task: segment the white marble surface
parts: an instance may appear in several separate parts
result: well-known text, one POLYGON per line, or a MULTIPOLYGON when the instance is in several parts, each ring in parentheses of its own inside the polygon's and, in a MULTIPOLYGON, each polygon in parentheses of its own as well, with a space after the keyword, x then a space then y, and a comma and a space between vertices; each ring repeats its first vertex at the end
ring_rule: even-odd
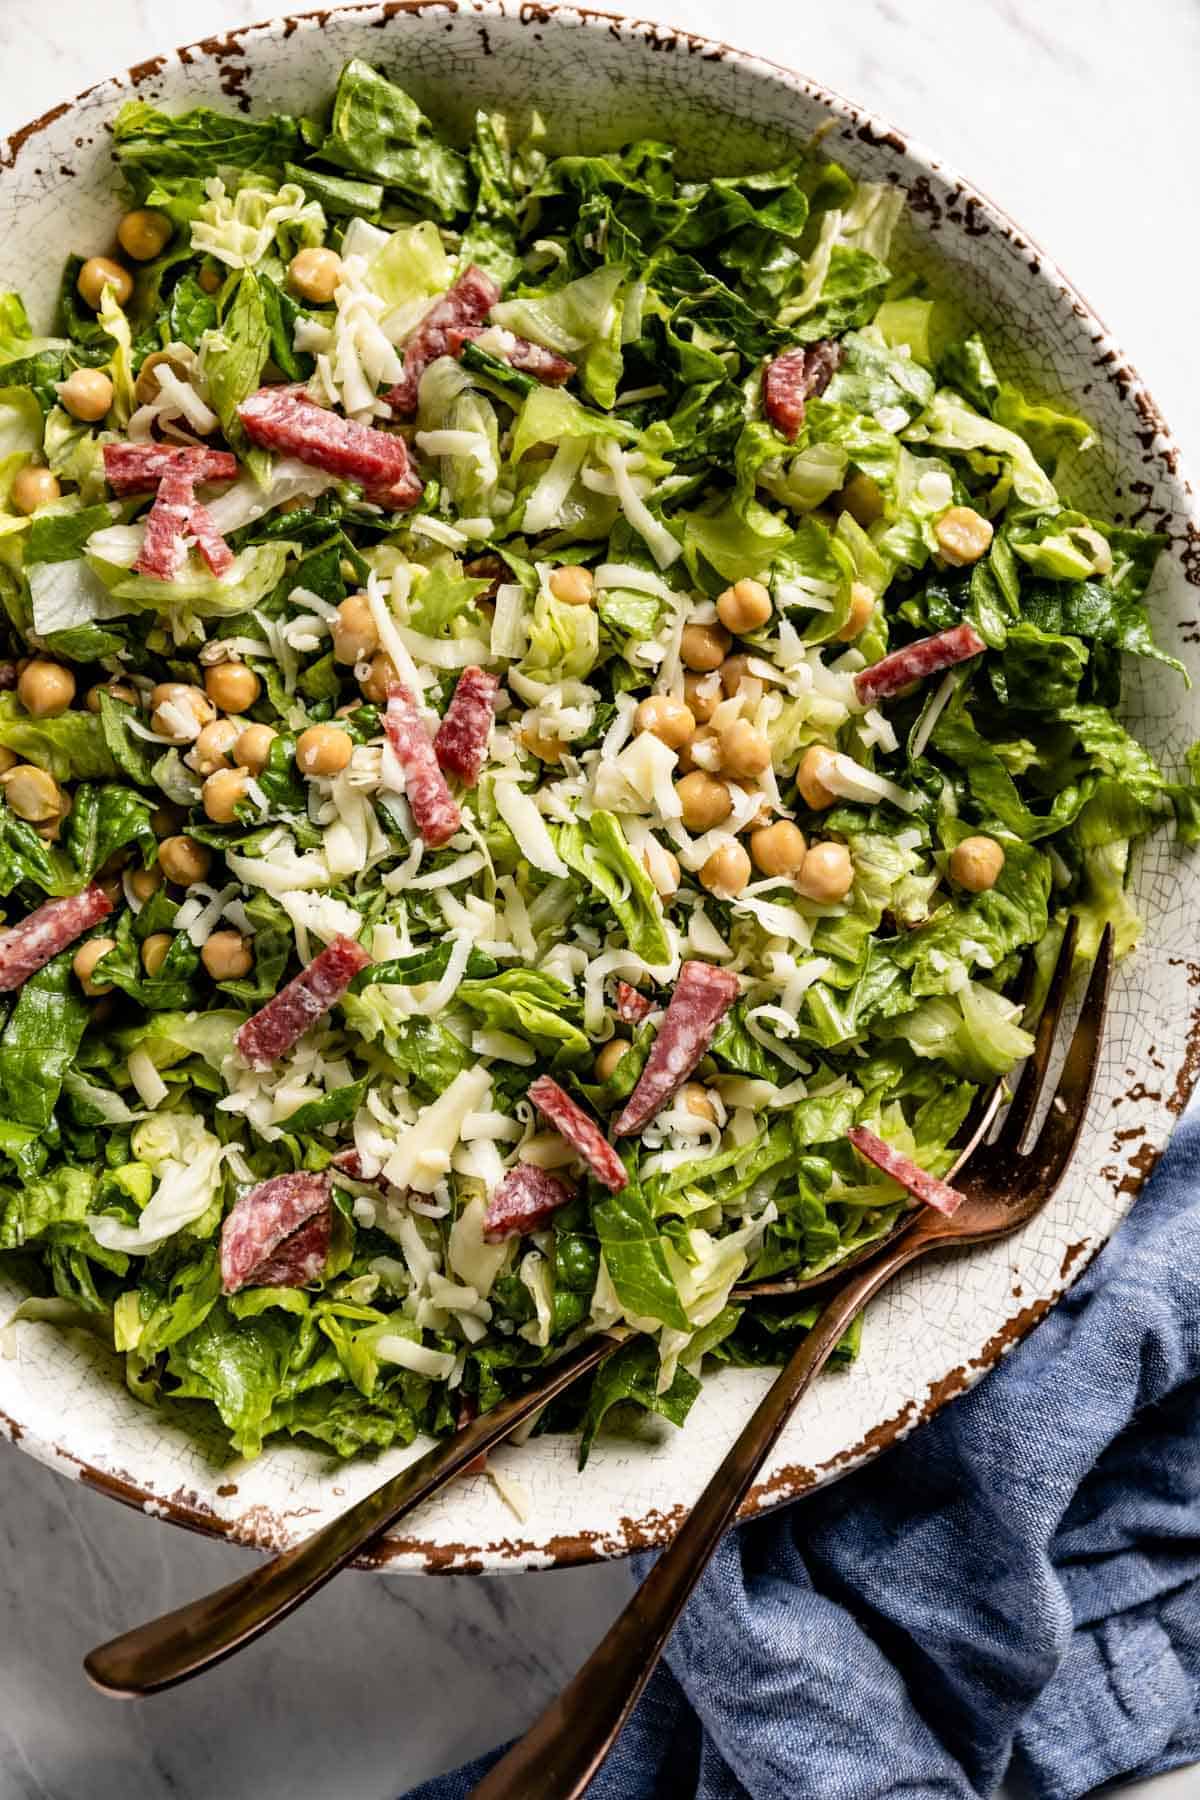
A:
MULTIPOLYGON (((253 1794, 257 1800, 385 1800, 520 1728, 572 1671, 629 1591, 623 1567, 488 1580, 345 1577, 258 1648, 192 1686, 137 1708, 117 1707, 90 1692, 78 1666, 85 1648, 134 1620, 173 1605, 246 1567, 242 1553, 188 1536, 67 1484, 3 1446, 0 1476, 0 1800, 150 1800, 175 1793, 196 1800, 253 1794)), ((833 7, 770 0, 661 0, 661 15, 799 68, 876 109, 963 170, 1050 250, 1125 344, 1197 467, 1200 463, 1200 383, 1194 349, 1194 305, 1200 267, 1192 188, 1200 156, 1200 119, 1193 98, 1200 62, 1200 13, 1193 0, 1160 0, 1139 9, 1117 0, 907 0, 839 0, 833 7)), ((0 0, 0 136, 93 81, 158 50, 261 17, 268 0, 57 0, 0 0)), ((1168 1800, 1200 1793, 1200 1772, 1185 1772, 1141 1791, 1168 1800)))

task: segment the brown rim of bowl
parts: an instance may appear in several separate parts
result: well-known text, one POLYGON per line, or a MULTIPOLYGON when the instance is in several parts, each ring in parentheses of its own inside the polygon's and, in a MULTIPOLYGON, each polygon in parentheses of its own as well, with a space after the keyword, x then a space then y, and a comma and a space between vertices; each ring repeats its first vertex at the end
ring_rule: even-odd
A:
MULTIPOLYGON (((7 137, 0 170, 11 168, 39 134, 84 101, 110 87, 138 87, 162 72, 173 58, 187 64, 208 57, 218 63, 244 54, 239 45, 258 32, 283 30, 284 40, 302 26, 324 27, 333 15, 375 14, 385 23, 396 15, 457 14, 514 19, 521 25, 607 30, 613 36, 670 47, 680 43, 714 61, 731 60, 805 93, 868 144, 908 158, 953 188, 967 210, 976 212, 1030 260, 1032 276, 1051 284, 1087 328, 1097 352, 1097 370, 1115 387, 1122 404, 1132 404, 1152 436, 1145 450, 1189 496, 1194 492, 1161 409, 1099 315, 1043 248, 993 200, 925 147, 868 109, 787 65, 691 31, 551 0, 361 0, 354 4, 280 16, 236 27, 149 59, 91 85, 7 137)), ((753 1487, 740 1517, 758 1517, 865 1463, 934 1415, 948 1400, 965 1391, 1032 1330, 1103 1247, 1086 1239, 1067 1247, 1054 1293, 1014 1312, 973 1359, 931 1384, 923 1402, 912 1397, 897 1413, 873 1426, 856 1445, 814 1468, 791 1463, 753 1487)), ((579 1566, 659 1547, 670 1541, 688 1508, 682 1505, 623 1521, 617 1534, 586 1531, 540 1543, 508 1538, 473 1547, 398 1535, 356 1561, 356 1568, 383 1571, 402 1559, 432 1573, 502 1572, 503 1563, 525 1568, 579 1566)), ((237 1517, 222 1518, 193 1490, 158 1496, 121 1472, 96 1468, 0 1412, 0 1432, 52 1467, 137 1510, 205 1535, 268 1553, 283 1548, 286 1520, 304 1517, 307 1507, 280 1514, 260 1505, 237 1517)), ((1200 1001, 1192 1010, 1188 1042, 1169 1109, 1179 1118, 1200 1072, 1200 1001)), ((1155 1166, 1143 1151, 1133 1157, 1119 1187, 1135 1196, 1155 1166)), ((1186 579, 1200 587, 1200 525, 1189 517, 1186 528, 1195 553, 1185 564, 1186 579)))

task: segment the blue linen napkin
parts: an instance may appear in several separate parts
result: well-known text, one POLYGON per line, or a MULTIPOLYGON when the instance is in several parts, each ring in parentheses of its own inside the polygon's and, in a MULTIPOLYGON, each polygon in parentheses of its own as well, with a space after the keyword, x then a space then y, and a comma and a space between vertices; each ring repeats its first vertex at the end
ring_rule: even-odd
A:
MULTIPOLYGON (((845 1481, 727 1537, 692 1600, 644 1697, 589 1793, 589 1800, 972 1800, 992 1794, 1009 1765, 1040 1800, 1072 1800, 1113 1779, 1154 1774, 1200 1760, 1200 1109, 1185 1122, 1125 1225, 1059 1306, 993 1373, 910 1439, 845 1481)), ((418 1788, 408 1800, 463 1800, 499 1751, 418 1788)))

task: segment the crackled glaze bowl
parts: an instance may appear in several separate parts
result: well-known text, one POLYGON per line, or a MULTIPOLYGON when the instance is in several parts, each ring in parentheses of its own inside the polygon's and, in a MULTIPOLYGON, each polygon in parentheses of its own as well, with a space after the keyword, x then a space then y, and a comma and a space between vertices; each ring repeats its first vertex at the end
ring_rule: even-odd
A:
MULTIPOLYGON (((276 21, 156 57, 56 108, 0 147, 0 286, 19 286, 47 324, 64 253, 106 250, 118 210, 105 126, 130 94, 175 109, 199 103, 300 112, 322 105, 344 60, 356 55, 383 65, 440 123, 465 130, 477 106, 545 113, 554 149, 597 148, 642 134, 673 140, 696 173, 773 161, 826 125, 828 150, 868 180, 899 183, 911 203, 905 254, 947 284, 985 327, 1002 365, 1037 393, 1071 399, 1101 437, 1073 498, 1168 534, 1150 602, 1158 636, 1200 676, 1195 621, 1200 583, 1200 514, 1161 414, 1105 328, 1044 253, 982 195, 889 126, 806 78, 720 44, 654 25, 528 3, 377 4, 276 21)), ((972 1384, 1042 1317, 1112 1232, 1137 1195, 1188 1096, 1200 1051, 1200 869, 1160 835, 1145 850, 1135 884, 1147 925, 1141 949, 1119 969, 1096 1092, 1075 1165, 1055 1200, 1016 1240, 912 1270, 873 1304, 855 1366, 821 1378, 747 1502, 755 1513, 839 1476, 874 1455, 972 1384)), ((16 1444, 59 1469, 151 1514, 261 1548, 283 1547, 306 1535, 422 1448, 339 1467, 319 1452, 274 1445, 254 1464, 230 1464, 221 1444, 179 1417, 146 1409, 126 1393, 118 1360, 88 1334, 24 1322, 8 1334, 0 1365, 0 1427, 16 1444)), ((401 1570, 500 1570, 582 1562, 664 1542, 698 1495, 770 1377, 762 1371, 726 1371, 709 1380, 683 1432, 651 1426, 637 1440, 601 1440, 580 1477, 572 1440, 544 1438, 498 1453, 495 1466, 523 1488, 527 1514, 520 1523, 486 1476, 461 1480, 383 1544, 373 1563, 401 1570)), ((1125 713, 1132 728, 1172 768, 1200 732, 1200 694, 1145 663, 1129 667, 1125 713)), ((0 1280, 0 1319, 20 1297, 0 1280)))

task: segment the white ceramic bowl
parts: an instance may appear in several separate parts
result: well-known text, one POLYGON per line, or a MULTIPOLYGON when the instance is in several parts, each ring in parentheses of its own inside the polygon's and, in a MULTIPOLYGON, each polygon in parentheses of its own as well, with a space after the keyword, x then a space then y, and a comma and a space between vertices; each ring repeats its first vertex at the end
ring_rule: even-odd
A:
MULTIPOLYGON (((252 27, 149 61, 57 108, 13 138, 0 158, 0 285, 21 287, 36 313, 49 314, 64 252, 106 249, 118 209, 105 125, 130 93, 175 109, 198 103, 298 112, 321 106, 347 57, 378 61, 443 124, 464 129, 479 105, 546 114, 554 148, 599 147, 643 134, 675 141, 695 171, 734 169, 776 157, 833 120, 827 148, 865 178, 902 184, 913 208, 910 253, 946 273, 985 327, 1004 365, 1046 395, 1072 397, 1103 440, 1080 499, 1170 534, 1150 600, 1158 635, 1200 675, 1194 626, 1200 577, 1200 518, 1167 428, 1135 373, 1077 292, 1015 225, 953 173, 884 123, 802 77, 722 45, 661 27, 528 3, 454 5, 371 5, 252 27)), ((1200 1054, 1200 888, 1195 867, 1159 836, 1143 856, 1136 891, 1148 923, 1142 949, 1119 970, 1096 1094, 1073 1171, 1054 1202, 1017 1240, 911 1272, 871 1308, 858 1363, 823 1379, 801 1409, 748 1503, 758 1511, 839 1476, 888 1445, 978 1378, 1043 1315, 1113 1230, 1141 1187, 1189 1093, 1200 1054)), ((64 1472, 158 1516, 260 1547, 281 1547, 308 1533, 421 1449, 339 1467, 316 1451, 274 1445, 254 1464, 229 1465, 215 1436, 197 1435, 127 1395, 117 1360, 86 1334, 23 1323, 12 1355, 0 1358, 0 1425, 15 1443, 64 1472)), ((601 1440, 583 1477, 570 1439, 543 1439, 498 1453, 497 1466, 523 1483, 530 1509, 520 1525, 484 1476, 462 1481, 419 1513, 374 1559, 393 1568, 497 1570, 578 1562, 664 1542, 693 1502, 770 1376, 731 1370, 709 1381, 683 1432, 650 1429, 638 1442, 601 1440)), ((1200 695, 1150 664, 1128 667, 1127 721, 1171 767, 1200 732, 1200 695)), ((19 1296, 0 1282, 0 1318, 19 1296)))

